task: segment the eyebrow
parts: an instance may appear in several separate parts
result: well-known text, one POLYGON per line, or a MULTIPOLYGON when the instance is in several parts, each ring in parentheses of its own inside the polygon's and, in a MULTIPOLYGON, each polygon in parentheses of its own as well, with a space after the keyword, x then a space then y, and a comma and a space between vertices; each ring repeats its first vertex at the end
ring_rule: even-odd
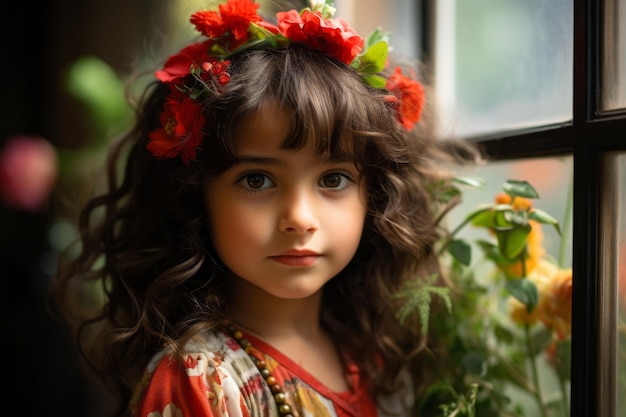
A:
POLYGON ((237 155, 234 160, 233 165, 249 164, 270 165, 278 166, 283 164, 279 158, 263 157, 251 155, 237 155))

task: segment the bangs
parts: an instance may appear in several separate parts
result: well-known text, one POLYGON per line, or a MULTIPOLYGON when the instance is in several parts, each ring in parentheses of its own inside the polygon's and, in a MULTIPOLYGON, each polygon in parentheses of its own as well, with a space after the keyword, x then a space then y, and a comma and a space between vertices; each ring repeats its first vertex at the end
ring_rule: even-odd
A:
POLYGON ((291 114, 293 123, 291 133, 284 143, 284 148, 295 149, 300 148, 309 140, 315 141, 318 152, 342 159, 356 157, 364 141, 357 138, 369 130, 364 102, 372 101, 371 93, 351 69, 342 63, 330 60, 304 50, 294 49, 292 54, 285 54, 283 65, 276 73, 278 89, 276 93, 276 99, 281 107, 291 114))
POLYGON ((360 163, 364 158, 368 144, 375 137, 386 136, 392 125, 389 112, 382 94, 365 85, 356 72, 345 64, 296 46, 285 49, 251 51, 240 57, 234 57, 232 63, 234 70, 227 94, 228 102, 223 108, 240 109, 235 113, 224 114, 230 121, 221 131, 229 137, 226 146, 232 149, 234 127, 248 115, 268 105, 287 112, 291 120, 289 133, 283 144, 284 149, 300 149, 310 140, 315 141, 318 152, 342 160, 351 160, 360 163))

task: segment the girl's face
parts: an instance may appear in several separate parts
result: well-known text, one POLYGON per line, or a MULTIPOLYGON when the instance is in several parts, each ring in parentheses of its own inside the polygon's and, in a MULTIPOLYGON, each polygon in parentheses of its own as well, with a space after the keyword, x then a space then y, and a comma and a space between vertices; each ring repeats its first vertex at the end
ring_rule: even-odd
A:
POLYGON ((316 154, 314 141, 309 140, 301 150, 280 149, 287 136, 290 124, 288 115, 276 106, 266 106, 244 120, 235 133, 236 143, 236 163, 222 174, 206 183, 205 192, 212 242, 219 257, 241 283, 260 289, 274 297, 285 299, 300 299, 318 293, 322 286, 343 269, 349 262, 357 250, 365 220, 367 200, 365 183, 352 161, 338 160, 316 154))

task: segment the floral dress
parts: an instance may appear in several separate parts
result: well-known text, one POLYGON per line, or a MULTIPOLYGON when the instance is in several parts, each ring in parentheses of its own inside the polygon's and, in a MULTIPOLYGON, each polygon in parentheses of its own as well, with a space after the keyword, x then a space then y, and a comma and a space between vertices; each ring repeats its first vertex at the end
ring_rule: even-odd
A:
MULTIPOLYGON (((131 403, 132 416, 140 417, 277 417, 281 415, 272 391, 257 367, 235 339, 226 332, 213 331, 204 333, 195 338, 186 346, 184 366, 174 359, 168 350, 161 351, 151 361, 131 403)), ((265 361, 266 367, 282 388, 285 395, 284 402, 290 405, 292 417, 382 417, 386 415, 382 410, 378 410, 359 378, 358 368, 353 365, 347 366, 352 390, 345 392, 334 392, 326 387, 314 377, 276 349, 251 335, 244 335, 253 344, 255 356, 265 361)), ((395 399, 389 402, 395 412, 402 408, 403 399, 395 399)))

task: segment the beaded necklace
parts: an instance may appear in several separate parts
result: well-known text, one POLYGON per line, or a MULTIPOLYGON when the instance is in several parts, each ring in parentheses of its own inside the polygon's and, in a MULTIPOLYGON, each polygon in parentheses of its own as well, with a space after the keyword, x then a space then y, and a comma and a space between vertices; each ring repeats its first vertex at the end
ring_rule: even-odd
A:
POLYGON ((252 354, 253 351, 259 352, 244 336, 242 332, 235 327, 232 323, 228 322, 223 325, 229 333, 237 342, 247 354, 255 365, 272 392, 274 400, 281 417, 293 417, 291 406, 287 402, 283 387, 279 384, 277 380, 267 368, 266 362, 252 354))

